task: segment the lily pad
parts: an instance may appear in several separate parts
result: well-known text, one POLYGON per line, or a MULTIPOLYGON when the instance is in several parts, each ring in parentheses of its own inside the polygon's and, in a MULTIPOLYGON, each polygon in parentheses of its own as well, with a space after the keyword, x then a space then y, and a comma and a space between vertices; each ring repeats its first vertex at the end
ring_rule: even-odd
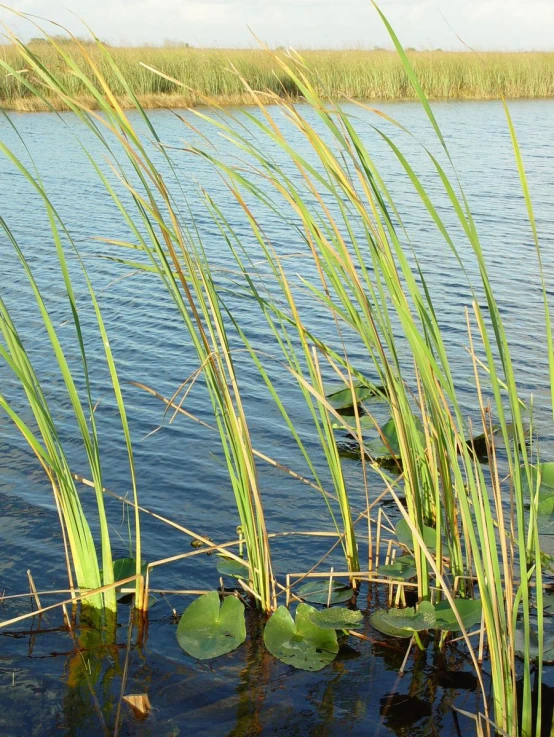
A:
POLYGON ((549 614, 554 615, 554 594, 543 594, 543 606, 545 613, 549 614))
POLYGON ((308 615, 311 622, 321 628, 338 630, 349 629, 357 629, 362 625, 363 617, 362 612, 339 607, 333 607, 321 610, 314 610, 308 615))
POLYGON ((553 491, 553 495, 540 500, 537 506, 537 520, 538 532, 541 534, 554 534, 554 489, 553 491))
POLYGON ((312 671, 317 671, 333 661, 339 649, 336 633, 333 629, 324 629, 314 624, 310 618, 315 609, 308 604, 300 603, 297 608, 295 621, 286 606, 281 606, 273 613, 264 630, 264 642, 269 652, 284 663, 303 670, 312 671))
POLYGON ((177 630, 177 640, 184 651, 193 657, 202 660, 214 658, 230 652, 243 643, 246 637, 244 606, 240 600, 233 596, 226 597, 220 607, 219 595, 217 591, 212 591, 201 596, 190 604, 182 615, 177 630))
MULTIPOLYGON (((128 557, 130 558, 122 558, 113 560, 113 569, 114 581, 119 581, 136 575, 136 559, 128 557)), ((132 594, 126 593, 122 593, 122 588, 129 588, 134 586, 136 582, 132 581, 116 588, 116 598, 123 603, 125 599, 132 599, 132 594)), ((147 562, 143 561, 141 567, 142 576, 146 574, 147 566, 147 562)))
MULTIPOLYGON (((524 652, 528 649, 529 655, 532 660, 536 661, 539 656, 539 642, 536 630, 531 627, 528 646, 526 649, 524 628, 523 623, 519 622, 516 626, 514 647, 516 655, 522 659, 524 658, 524 652)), ((543 663, 549 663, 554 662, 554 631, 544 631, 543 646, 543 663)))
MULTIPOLYGON (((531 482, 533 491, 536 490, 537 483, 539 483, 539 501, 541 501, 554 496, 554 462, 545 462, 531 468, 531 482)), ((521 466, 522 482, 522 487, 525 492, 529 493, 529 485, 524 466, 521 466)))
POLYGON ((378 610, 372 614, 370 621, 373 627, 386 634, 396 637, 410 637, 416 632, 431 629, 435 626, 435 608, 430 602, 422 601, 417 610, 411 607, 400 609, 378 610))
MULTIPOLYGON (((399 542, 411 549, 413 549, 413 537, 411 529, 408 523, 404 518, 397 523, 395 528, 395 532, 399 542)), ((426 547, 430 550, 435 550, 436 546, 436 531, 432 528, 426 525, 423 525, 422 536, 426 547)))
POLYGON ((411 638, 414 633, 410 630, 400 628, 391 623, 391 619, 388 616, 388 610, 377 610, 371 615, 370 620, 371 625, 380 632, 393 637, 402 638, 411 638))
POLYGON ((326 398, 334 409, 338 412, 351 409, 356 405, 373 398, 385 398, 385 388, 382 386, 377 386, 373 385, 369 382, 365 383, 358 379, 353 379, 353 392, 349 386, 341 385, 335 388, 329 389, 326 394, 326 398))
POLYGON ((376 439, 367 443, 367 448, 373 455, 380 456, 400 456, 400 450, 396 426, 394 421, 391 417, 380 429, 381 435, 376 439))
POLYGON ((411 555, 404 555, 395 559, 394 563, 379 566, 376 571, 379 576, 406 581, 416 576, 417 572, 414 559, 411 555))
POLYGON ((336 604, 343 603, 350 600, 354 593, 352 588, 333 581, 331 588, 331 595, 329 599, 329 581, 323 580, 318 581, 310 582, 301 586, 297 593, 299 597, 313 603, 322 604, 336 604))
POLYGON ((234 559, 224 556, 220 556, 217 563, 217 570, 220 574, 239 579, 249 579, 249 569, 246 562, 243 564, 234 559))
MULTIPOLYGON (((380 433, 379 437, 366 443, 367 450, 376 458, 395 458, 400 456, 400 448, 395 421, 391 417, 380 429, 380 433)), ((415 417, 415 422, 418 434, 423 438, 423 428, 419 419, 415 417)))
MULTIPOLYGON (((471 627, 481 622, 482 604, 479 599, 457 599, 455 602, 456 609, 466 630, 471 627)), ((442 601, 435 606, 436 624, 436 628, 452 632, 456 632, 461 631, 453 609, 447 601, 442 601)))
MULTIPOLYGON (((363 415, 359 417, 360 426, 362 431, 362 434, 366 431, 375 429, 375 422, 371 416, 367 415, 363 415)), ((333 429, 345 429, 345 423, 335 421, 331 424, 333 429)), ((347 427, 355 431, 357 430, 355 419, 346 423, 347 427)))

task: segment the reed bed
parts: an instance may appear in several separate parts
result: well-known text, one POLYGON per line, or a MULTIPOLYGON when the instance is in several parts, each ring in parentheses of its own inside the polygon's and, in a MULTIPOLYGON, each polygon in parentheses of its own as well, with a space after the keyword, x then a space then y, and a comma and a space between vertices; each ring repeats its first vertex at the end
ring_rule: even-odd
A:
MULTIPOLYGON (((226 105, 250 104, 251 99, 245 92, 244 82, 254 89, 274 92, 281 97, 299 97, 301 92, 290 77, 284 73, 278 61, 286 58, 286 52, 267 52, 263 50, 211 49, 195 49, 184 47, 110 48, 110 55, 144 108, 187 107, 205 103, 207 98, 226 105), (153 75, 144 65, 158 68, 166 77, 153 75), (176 79, 180 84, 170 81, 168 77, 176 79)), ((551 97, 554 93, 554 54, 535 52, 482 52, 411 51, 408 55, 426 96, 431 99, 481 99, 551 97)), ((417 98, 405 70, 396 53, 386 50, 302 51, 303 59, 313 74, 315 90, 319 95, 334 99, 346 97, 370 100, 409 100, 417 98)), ((36 98, 12 75, 3 71, 0 80, 0 103, 4 108, 20 111, 67 109, 67 105, 56 96, 47 93, 44 101, 36 98)), ((53 69, 69 91, 87 105, 97 106, 94 98, 79 79, 59 59, 49 43, 33 42, 28 47, 35 57, 48 68, 53 69)), ((133 107, 134 103, 109 64, 94 45, 86 44, 87 52, 123 106, 133 107)), ((0 59, 20 70, 17 49, 9 44, 0 48, 0 59)), ((74 43, 63 42, 63 46, 82 68, 86 68, 87 63, 78 47, 74 43)))
MULTIPOLYGON (((482 688, 484 714, 509 736, 541 734, 541 695, 532 691, 541 681, 545 647, 543 593, 553 571, 542 553, 538 522, 542 473, 532 433, 521 408, 530 400, 522 395, 499 303, 491 284, 479 232, 428 97, 514 95, 514 80, 528 80, 516 64, 550 57, 515 55, 512 67, 502 55, 407 54, 383 16, 398 54, 374 53, 380 84, 372 86, 349 77, 346 91, 331 74, 358 54, 365 70, 364 52, 346 52, 341 66, 332 52, 296 55, 238 52, 229 84, 213 85, 202 95, 230 99, 237 89, 257 106, 256 115, 197 111, 199 117, 241 152, 240 166, 221 160, 213 147, 186 147, 184 154, 203 157, 222 175, 258 251, 254 260, 229 215, 204 189, 205 206, 227 247, 236 283, 266 320, 273 349, 280 351, 280 365, 294 378, 308 409, 331 489, 323 490, 313 459, 299 436, 285 396, 265 368, 267 344, 255 345, 227 305, 191 211, 182 216, 171 193, 179 183, 174 162, 141 105, 153 88, 160 95, 189 92, 180 67, 164 68, 156 49, 128 64, 129 51, 65 44, 18 46, 18 58, 2 62, 2 69, 38 106, 69 107, 94 133, 128 197, 125 202, 92 155, 89 160, 130 230, 130 242, 108 241, 117 251, 115 260, 157 276, 180 315, 182 330, 198 360, 198 371, 168 399, 143 386, 177 413, 183 413, 188 384, 203 376, 240 521, 240 540, 212 546, 242 562, 228 547, 246 547, 248 576, 240 584, 254 605, 268 614, 276 609, 278 595, 294 601, 299 579, 327 577, 330 603, 333 577, 388 584, 390 603, 405 604, 405 589, 412 588, 423 612, 444 599, 456 613, 455 598, 478 598, 483 609, 479 643, 472 641, 459 613, 454 616, 482 688), (434 303, 422 269, 403 239, 402 203, 394 202, 352 116, 327 100, 342 93, 355 97, 414 97, 419 101, 447 164, 446 168, 425 149, 477 269, 473 304, 460 317, 467 325, 468 364, 475 376, 474 415, 466 418, 440 327, 440 306, 434 303), (259 462, 243 402, 240 371, 231 349, 231 332, 243 345, 307 464, 297 478, 323 494, 335 527, 333 548, 343 546, 345 570, 320 570, 326 555, 309 571, 288 573, 285 586, 273 575, 272 532, 266 528, 259 462), (264 227, 263 212, 278 215, 313 267, 312 277, 290 273, 264 227), (356 443, 366 484, 366 505, 357 515, 351 505, 335 431, 348 433, 356 443), (324 341, 308 329, 309 317, 297 300, 298 289, 308 290, 337 332, 333 339, 324 341), (408 550, 415 569, 408 584, 384 577, 378 565, 395 561, 396 550, 408 550), (395 515, 408 529, 404 538, 391 524, 385 535, 380 504, 385 495, 395 503, 395 515), (338 379, 352 412, 346 417, 325 390, 323 376, 338 379), (378 413, 356 393, 362 389, 388 410, 395 435, 379 425, 378 413), (364 376, 352 364, 344 337, 347 332, 364 352, 364 376), (123 98, 132 102, 148 132, 140 133, 117 101, 123 98), (294 126, 307 145, 311 158, 289 144, 285 125, 294 126), (483 683, 483 640, 493 689, 490 704, 483 683), (143 263, 120 258, 121 247, 142 253, 143 263), (397 469, 393 477, 379 460, 384 451, 397 469), (486 465, 476 452, 477 432, 485 447, 486 465), (157 166, 150 152, 152 140, 164 163, 157 166), (257 76, 253 59, 263 60, 265 75, 257 76), (276 145, 287 162, 279 164, 271 153, 276 145), (310 107, 295 106, 289 96, 302 97, 310 107), (367 562, 359 554, 360 542, 367 542, 367 562), (368 431, 379 438, 382 452, 367 437, 368 431), (367 537, 357 531, 360 523, 367 525, 367 537)), ((554 393, 554 361, 548 291, 526 175, 513 123, 506 107, 507 123, 537 254, 537 277, 544 297, 544 349, 549 358, 551 388, 554 393)), ((56 437, 5 307, 2 333, 38 422, 44 420, 43 443, 56 449, 56 437)), ((376 124, 377 131, 397 159, 454 260, 463 267, 460 251, 438 207, 404 153, 376 124)), ((77 476, 51 453, 43 453, 47 473, 92 485, 100 500, 103 493, 95 444, 90 453, 92 481, 77 476)), ((126 429, 124 402, 110 352, 106 354, 132 463, 132 445, 126 429)), ((134 572, 126 581, 148 579, 151 570, 197 552, 147 564, 143 575, 138 544, 134 572)), ((184 50, 183 56, 221 60, 225 53, 184 50)), ((125 502, 136 514, 148 513, 135 494, 125 502)), ((43 451, 39 438, 26 437, 37 456, 43 451)), ((527 87, 551 94, 546 72, 541 85, 527 87)), ((146 608, 148 598, 138 585, 138 608, 146 608)), ((182 527, 183 532, 209 547, 211 542, 182 527)), ((205 84, 210 84, 216 66, 206 65, 205 84)), ((71 551, 75 569, 86 550, 71 551)), ((83 442, 96 431, 83 421, 83 442)), ((30 172, 22 171, 34 187, 40 181, 30 172)), ((293 474, 281 463, 265 457, 265 461, 293 474)), ((4 146, 4 151, 21 170, 21 163, 4 146)), ((163 51, 173 61, 182 50, 163 51)), ((65 256, 60 244, 60 263, 64 274, 65 256)))

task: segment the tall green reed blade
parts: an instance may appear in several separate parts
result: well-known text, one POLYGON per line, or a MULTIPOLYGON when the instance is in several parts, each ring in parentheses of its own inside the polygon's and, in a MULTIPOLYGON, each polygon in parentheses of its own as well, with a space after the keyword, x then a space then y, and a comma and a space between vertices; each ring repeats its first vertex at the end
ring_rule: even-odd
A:
MULTIPOLYGON (((535 575, 538 598, 542 598, 541 558, 538 537, 532 534, 535 527, 533 504, 530 514, 526 515, 526 501, 523 483, 524 477, 531 488, 531 473, 516 381, 506 334, 491 286, 474 222, 466 199, 461 190, 461 200, 456 212, 465 214, 461 219, 478 261, 494 333, 495 341, 504 375, 504 381, 497 377, 492 349, 480 308, 475 308, 487 359, 487 365, 494 379, 493 386, 496 408, 501 424, 506 448, 510 446, 500 390, 501 384, 507 384, 511 416, 516 435, 512 453, 507 453, 513 482, 513 495, 515 500, 517 560, 522 584, 515 599, 506 596, 504 626, 494 632, 493 622, 488 621, 489 637, 508 635, 512 642, 520 596, 524 625, 525 648, 521 732, 526 735, 531 734, 533 722, 531 688, 531 666, 529 653, 530 621, 530 601, 527 579, 535 575), (528 569, 527 562, 529 555, 536 564, 528 569)), ((518 729, 518 719, 514 689, 515 673, 513 646, 511 652, 494 674, 497 722, 512 731, 518 729), (498 695, 503 686, 505 695, 498 695)), ((543 292, 551 391, 554 389, 551 324, 537 233, 526 178, 514 129, 508 113, 508 121, 524 195, 537 252, 539 269, 543 292)), ((435 129, 437 124, 421 89, 415 84, 416 91, 435 129)), ((541 727, 541 688, 538 692, 536 728, 539 734, 541 727)), ((411 77, 413 72, 408 59, 403 57, 404 64, 411 77)), ((499 609, 504 607, 503 597, 499 593, 496 603, 499 609)), ((542 651, 543 629, 539 627, 539 650, 542 651)), ((386 24, 396 46, 400 46, 393 30, 386 24)), ((442 174, 448 193, 453 200, 453 191, 442 174)), ((450 158, 446 144, 437 130, 443 147, 450 158)))
MULTIPOLYGON (((304 282, 335 319, 346 321, 360 336, 386 386, 392 414, 398 429, 410 522, 414 527, 414 546, 424 520, 431 518, 437 528, 437 544, 444 533, 456 575, 475 572, 483 601, 491 656, 495 713, 498 725, 509 731, 518 730, 514 636, 516 615, 521 611, 527 639, 530 632, 530 600, 528 587, 517 582, 535 576, 538 589, 541 581, 540 566, 527 567, 527 559, 541 560, 532 514, 526 514, 522 480, 532 478, 519 396, 508 340, 493 291, 473 217, 458 179, 454 186, 436 159, 429 155, 476 257, 492 326, 492 336, 477 301, 473 307, 493 392, 494 408, 500 423, 514 490, 515 540, 511 539, 502 505, 502 491, 493 448, 489 439, 493 481, 488 482, 465 439, 465 423, 433 303, 420 268, 413 272, 387 207, 398 213, 372 160, 346 114, 337 107, 329 107, 318 97, 306 75, 280 61, 280 65, 292 79, 332 136, 341 155, 335 154, 297 108, 273 97, 268 98, 302 134, 321 164, 322 176, 290 144, 266 106, 267 101, 250 90, 264 117, 246 116, 272 144, 277 143, 297 170, 306 189, 302 191, 276 163, 265 156, 259 142, 252 144, 235 121, 222 125, 220 118, 213 122, 221 132, 254 162, 247 177, 244 164, 238 172, 204 152, 196 150, 221 168, 237 190, 246 188, 251 195, 259 196, 254 180, 262 178, 301 220, 314 262, 325 278, 319 288, 305 278, 304 282), (391 304, 409 347, 419 387, 419 401, 415 402, 406 384, 387 303, 391 304), (361 220, 373 267, 371 275, 364 267, 364 259, 348 218, 361 220), (351 243, 347 245, 338 222, 322 205, 321 191, 334 195, 351 243), (414 418, 415 406, 424 417, 425 443, 421 440, 414 418), (353 174, 342 165, 348 159, 353 174), (416 276, 422 278, 423 290, 418 286, 416 276), (314 198, 322 207, 316 211, 314 198), (500 376, 495 355, 500 359, 500 376)), ((453 240, 423 184, 397 146, 391 145, 458 262, 462 263, 453 240)), ((522 734, 531 732, 531 665, 528 645, 525 652, 522 734)), ((400 55, 440 142, 452 163, 441 131, 405 54, 400 55)), ((493 437, 485 410, 481 411, 483 431, 493 437)), ((421 550, 419 574, 421 579, 429 551, 421 550)), ((261 226, 252 224, 256 238, 261 226)), ((420 583, 420 595, 428 593, 420 583)), ((295 319, 302 331, 302 319, 295 319)), ((440 565, 440 551, 435 562, 440 565)))
MULTIPOLYGON (((480 421, 487 438, 490 474, 485 474, 466 439, 466 423, 441 332, 438 313, 421 268, 403 241, 401 214, 348 113, 325 102, 306 66, 274 57, 281 73, 302 95, 325 130, 324 137, 297 107, 270 94, 259 95, 238 75, 262 116, 246 114, 247 123, 261 135, 255 143, 246 133, 244 122, 231 115, 226 123, 199 112, 254 165, 231 168, 199 148, 193 150, 218 166, 229 180, 239 208, 244 211, 243 189, 274 213, 283 205, 284 221, 296 218, 317 277, 300 280, 337 325, 338 348, 313 339, 293 296, 296 285, 285 270, 275 269, 275 257, 256 217, 247 214, 253 233, 278 287, 274 305, 250 275, 242 260, 236 259, 257 303, 274 321, 272 331, 311 405, 322 444, 341 484, 333 443, 328 431, 329 409, 323 400, 318 354, 310 346, 333 360, 340 354, 346 378, 356 375, 341 344, 345 325, 367 352, 367 360, 383 384, 398 434, 406 507, 402 505, 394 489, 389 489, 412 530, 421 599, 430 597, 429 572, 433 571, 447 598, 452 597, 453 576, 474 575, 481 596, 489 647, 495 720, 509 734, 531 735, 533 718, 531 690, 530 620, 531 610, 530 584, 541 590, 541 558, 536 522, 536 491, 527 512, 524 483, 534 486, 515 368, 471 209, 454 169, 454 184, 435 156, 428 154, 478 265, 480 282, 486 301, 486 314, 475 298, 472 316, 467 318, 480 421), (513 536, 503 504, 507 498, 495 452, 488 402, 480 388, 479 367, 484 364, 492 390, 492 405, 504 443, 512 490, 513 536), (523 617, 525 644, 522 698, 517 696, 514 634, 517 617, 523 617), (289 143, 286 130, 268 108, 268 102, 277 105, 287 123, 298 131, 317 161, 317 167, 289 143), (436 526, 436 554, 423 544, 423 523, 436 526), (259 146, 265 141, 285 154, 287 165, 282 167, 259 146), (486 360, 478 363, 475 335, 486 360), (292 340, 293 327, 301 348, 292 340)), ((185 226, 161 176, 93 57, 81 45, 86 71, 61 46, 52 43, 53 50, 86 89, 103 115, 91 112, 66 81, 53 73, 33 52, 20 45, 19 52, 35 74, 34 88, 74 109, 112 153, 100 129, 104 126, 118 141, 140 184, 132 184, 123 167, 114 158, 114 169, 133 198, 136 212, 124 204, 97 164, 96 169, 154 271, 160 277, 179 310, 205 372, 254 572, 253 592, 265 609, 272 605, 269 549, 250 442, 220 300, 196 230, 185 226)), ((425 185, 398 146, 383 134, 458 263, 462 258, 425 185)), ((451 155, 413 66, 383 15, 409 80, 452 167, 451 155)), ((144 116, 127 80, 112 59, 110 69, 144 116)), ((514 137, 516 156, 535 237, 534 219, 518 148, 514 137)), ((2 66, 24 84, 23 75, 1 59, 2 66)), ((348 490, 343 487, 343 520, 348 518, 348 490)), ((551 321, 543 282, 548 341, 551 321)), ((99 45, 103 59, 111 56, 99 45)))
MULTIPOLYGON (((185 226, 159 169, 152 161, 141 138, 122 109, 104 77, 97 57, 76 41, 80 54, 79 65, 64 46, 49 38, 50 47, 87 90, 101 114, 91 111, 83 100, 73 97, 71 88, 23 44, 18 45, 20 53, 38 81, 35 86, 39 93, 57 97, 76 113, 106 148, 115 174, 132 199, 132 207, 125 203, 90 154, 89 159, 138 242, 137 248, 145 254, 152 270, 162 281, 182 318, 202 367, 218 428, 248 552, 252 575, 250 590, 264 611, 274 607, 274 589, 268 540, 251 441, 227 334, 227 329, 213 278, 194 231, 185 226), (123 164, 114 155, 115 148, 129 166, 135 180, 132 184, 123 164)), ((129 95, 154 137, 155 133, 131 89, 112 61, 109 53, 98 40, 96 48, 100 58, 105 61, 129 95)))
MULTIPOLYGON (((228 128, 225 133, 228 139, 236 142, 241 149, 249 152, 262 167, 262 173, 291 207, 300 214, 309 239, 309 251, 322 278, 322 289, 310 287, 322 303, 330 305, 335 318, 348 321, 361 337, 375 365, 376 370, 386 384, 392 412, 402 433, 401 442, 404 450, 403 463, 408 489, 429 488, 429 483, 419 477, 424 470, 418 460, 421 455, 421 443, 415 421, 409 426, 410 438, 405 434, 406 422, 397 421, 399 417, 412 417, 409 400, 395 356, 395 349, 387 308, 380 311, 374 310, 372 302, 383 297, 382 283, 373 288, 361 258, 354 263, 339 227, 326 211, 327 228, 320 227, 318 220, 303 200, 303 196, 274 162, 264 159, 262 154, 228 128), (388 331, 391 360, 387 359, 381 331, 388 331), (341 306, 340 310, 329 298, 329 289, 338 296, 341 306), (373 299, 368 299, 364 287, 368 286, 373 299), (362 284, 358 268, 365 276, 362 284)), ((352 190, 327 148, 295 110, 283 104, 284 108, 299 128, 306 130, 310 140, 321 154, 323 163, 344 186, 343 192, 339 192, 332 179, 324 180, 326 188, 340 201, 343 193, 352 196, 352 190)), ((311 169, 299 154, 291 149, 282 133, 272 120, 264 129, 259 121, 257 125, 289 154, 306 182, 311 169)), ((421 523, 434 515, 429 494, 407 493, 412 515, 419 518, 421 523)), ((278 275, 288 303, 292 289, 285 276, 278 275)), ((237 187, 243 183, 244 174, 234 172, 227 167, 224 173, 234 178, 237 187)), ((422 573, 423 596, 427 596, 424 556, 418 555, 422 573)), ((314 176, 315 182, 308 193, 322 202, 316 185, 322 181, 320 177, 314 176)), ((291 314, 291 321, 304 336, 302 321, 291 314)), ((278 259, 265 248, 268 264, 278 263, 278 259)), ((371 256, 381 260, 382 255, 375 244, 371 256)), ((253 222, 253 229, 259 239, 260 226, 253 222)), ((365 231, 371 234, 372 222, 365 231)), ((260 103, 266 117, 270 115, 260 103)), ((252 193, 257 194, 257 189, 250 187, 252 193)), ((400 301, 405 311, 405 300, 400 301)))
MULTIPOLYGON (((334 490, 334 497, 338 502, 342 523, 340 527, 327 495, 325 500, 333 522, 339 534, 348 569, 353 572, 361 570, 351 508, 337 443, 332 423, 340 418, 326 399, 318 356, 303 328, 294 294, 275 250, 267 241, 244 201, 240 200, 270 266, 274 280, 279 284, 289 309, 288 320, 271 308, 271 293, 267 296, 258 290, 257 283, 265 290, 264 280, 253 279, 249 271, 252 264, 231 224, 210 197, 206 195, 211 213, 236 260, 241 275, 247 284, 256 302, 262 310, 272 334, 284 357, 284 367, 294 376, 302 393, 314 424, 318 438, 326 460, 334 490), (288 326, 293 326, 300 344, 296 344, 288 326)), ((300 450, 317 485, 322 488, 320 476, 285 406, 285 402, 263 365, 252 342, 237 322, 233 320, 238 331, 300 450)), ((357 401, 353 392, 353 404, 357 405, 357 401)), ((234 193, 241 199, 235 188, 234 193)))
MULTIPOLYGON (((43 466, 51 482, 55 496, 61 512, 62 523, 65 528, 78 587, 83 590, 97 588, 102 585, 95 547, 89 524, 80 501, 54 419, 38 378, 6 305, 0 296, 0 328, 6 347, 0 345, 0 355, 23 389, 38 429, 38 436, 12 408, 10 403, 4 396, 0 397, 0 405, 12 419, 43 466)), ((97 445, 95 436, 89 431, 71 372, 51 320, 27 263, 6 224, 2 219, 3 230, 8 236, 27 273, 59 366, 65 381, 69 397, 74 408, 91 465, 91 472, 97 473, 96 457, 97 445)), ((103 534, 102 559, 110 561, 110 568, 103 583, 113 583, 109 535, 106 542, 103 534)), ((102 606, 103 600, 108 609, 115 609, 115 597, 107 595, 91 598, 91 606, 102 606)), ((107 529, 103 503, 99 507, 100 527, 107 529)))
MULTIPOLYGON (((102 572, 103 586, 113 583, 113 566, 110 537, 104 502, 101 461, 93 400, 91 390, 89 367, 83 336, 78 306, 68 266, 63 239, 67 241, 73 253, 77 257, 88 288, 98 327, 127 446, 135 506, 135 555, 137 560, 142 560, 140 526, 136 480, 132 447, 125 406, 115 362, 100 307, 93 287, 79 253, 70 235, 48 197, 41 182, 38 171, 35 175, 0 141, 0 150, 7 156, 39 194, 45 205, 78 342, 86 390, 86 414, 78 393, 75 381, 40 291, 26 258, 6 224, 2 222, 28 279, 57 360, 78 425, 88 459, 95 490, 101 538, 102 572)), ((107 609, 116 610, 115 589, 110 588, 103 594, 107 609)), ((143 578, 137 578, 135 607, 143 609, 143 578)), ((88 588, 98 588, 96 584, 88 588)))

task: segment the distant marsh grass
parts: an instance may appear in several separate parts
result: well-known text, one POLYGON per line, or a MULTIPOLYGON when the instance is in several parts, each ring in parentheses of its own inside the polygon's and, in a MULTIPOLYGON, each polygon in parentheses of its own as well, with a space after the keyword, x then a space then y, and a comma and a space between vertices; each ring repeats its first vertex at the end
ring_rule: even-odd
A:
MULTIPOLYGON (((148 108, 194 106, 208 98, 224 104, 242 104, 251 102, 240 76, 255 90, 270 90, 281 97, 300 96, 296 86, 278 65, 276 58, 285 56, 287 52, 269 53, 263 50, 193 49, 184 47, 109 48, 112 58, 143 106, 148 108), (145 68, 143 64, 154 67, 185 85, 185 89, 145 68)), ((480 52, 411 51, 409 56, 426 96, 432 99, 476 99, 548 97, 554 95, 554 53, 528 52, 480 52)), ((316 77, 316 90, 319 95, 332 98, 349 97, 365 99, 394 100, 415 99, 415 94, 397 54, 384 50, 358 50, 328 51, 302 51, 302 58, 316 77)), ((20 80, 2 71, 0 75, 0 104, 8 109, 26 111, 48 109, 47 104, 31 93, 20 80)), ((94 99, 70 70, 59 66, 59 58, 49 44, 36 42, 30 44, 30 49, 47 68, 55 69, 57 78, 66 85, 69 92, 94 106, 94 99)), ((125 106, 134 106, 98 48, 86 43, 86 51, 97 61, 100 72, 125 106)), ((18 52, 15 47, 6 45, 0 48, 1 57, 17 69, 18 52)), ((76 44, 66 42, 62 45, 78 61, 83 55, 76 44)), ((46 91, 46 97, 56 109, 64 109, 64 102, 46 91)), ((25 72, 31 81, 32 72, 25 72)))

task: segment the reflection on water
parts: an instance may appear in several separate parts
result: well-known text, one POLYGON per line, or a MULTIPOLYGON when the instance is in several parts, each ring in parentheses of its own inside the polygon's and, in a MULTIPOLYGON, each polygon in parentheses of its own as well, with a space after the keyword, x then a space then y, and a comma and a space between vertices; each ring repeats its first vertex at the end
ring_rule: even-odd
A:
MULTIPOLYGON (((144 721, 122 706, 120 735, 142 737, 284 735, 459 735, 472 726, 462 717, 454 718, 454 705, 473 713, 479 706, 476 680, 469 662, 453 648, 413 654, 404 677, 397 677, 408 645, 402 641, 382 641, 366 620, 364 634, 379 641, 347 640, 334 663, 316 674, 296 671, 272 658, 261 645, 263 623, 255 613, 248 614, 248 640, 239 650, 209 663, 192 662, 176 645, 173 607, 180 613, 188 599, 161 596, 151 613, 147 636, 141 641, 135 628, 128 650, 127 608, 120 607, 118 627, 103 631, 77 620, 70 635, 58 611, 0 632, 0 733, 16 737, 67 735, 94 737, 113 731, 125 672, 125 693, 148 693, 153 709, 144 721)), ((147 275, 134 275, 101 257, 110 251, 94 238, 129 239, 127 229, 90 168, 72 133, 82 134, 94 154, 102 153, 71 115, 11 115, 29 147, 50 196, 80 248, 100 298, 125 390, 135 449, 141 503, 217 541, 233 539, 237 522, 229 481, 210 430, 182 419, 169 427, 158 401, 127 382, 139 380, 168 396, 197 368, 177 317, 157 282, 147 275)), ((512 344, 522 393, 535 393, 536 421, 545 452, 552 447, 552 428, 545 401, 548 395, 536 258, 500 103, 440 103, 434 107, 453 150, 484 245, 491 275, 512 344)), ((60 532, 50 489, 4 415, 0 419, 0 590, 9 595, 27 590, 26 569, 30 568, 40 591, 67 586, 60 532)), ((468 414, 475 409, 462 310, 472 302, 466 282, 389 153, 370 128, 370 116, 357 108, 352 110, 402 214, 414 248, 440 310, 439 317, 468 414)), ((7 160, 1 158, 2 212, 31 262, 65 344, 73 344, 66 322, 69 316, 44 212, 36 195, 7 160)), ((65 397, 25 281, 5 237, 0 237, 1 289, 44 380, 75 470, 86 468, 65 397)), ((512 111, 528 171, 547 273, 554 268, 554 229, 551 208, 553 101, 513 102, 512 111)), ((129 489, 124 446, 105 368, 96 368, 100 348, 83 283, 76 277, 85 332, 90 344, 106 485, 123 494, 129 489)), ((332 529, 322 498, 273 467, 259 466, 269 530, 332 529)), ((236 355, 246 411, 257 449, 303 473, 306 465, 248 362, 236 355)), ((199 203, 196 181, 200 180, 226 210, 251 253, 257 246, 234 208, 229 192, 204 161, 175 153, 181 186, 193 207, 199 203)), ((155 570, 151 583, 154 588, 204 588, 218 581, 214 559, 204 555, 155 570)), ((277 573, 304 569, 327 550, 326 541, 288 538, 274 542, 277 573)), ((146 516, 143 525, 145 559, 153 560, 190 551, 189 540, 146 516)), ((255 344, 271 352, 264 320, 241 295, 225 293, 231 307, 255 344)), ((209 256, 225 287, 228 258, 224 243, 203 209, 198 208, 198 226, 209 256)), ((313 450, 310 419, 290 376, 274 376, 308 449, 313 450)), ((390 104, 383 107, 433 147, 423 113, 416 104, 390 104)), ((279 219, 268 214, 264 226, 280 254, 293 253, 301 247, 279 219)), ((186 134, 177 118, 165 110, 150 113, 163 141, 177 146, 186 134)), ((128 555, 129 538, 119 502, 107 501, 117 556, 128 555)), ((365 493, 356 456, 343 460, 354 507, 363 507, 365 493)), ((298 300, 324 341, 334 337, 321 309, 306 293, 298 300)), ((415 167, 429 173, 428 185, 443 212, 447 208, 420 149, 404 139, 415 167)), ((187 410, 209 421, 206 396, 199 381, 187 399, 187 410)), ((2 620, 29 611, 31 599, 14 599, 0 605, 2 620)), ((0 138, 26 160, 27 155, 7 121, 0 122, 0 138)), ((0 366, 2 389, 9 397, 13 385, 5 366, 0 366)), ((471 277, 477 273, 470 253, 459 243, 471 277)), ((363 368, 364 353, 355 345, 350 358, 363 368)), ((290 131, 293 144, 304 145, 297 131, 290 131)), ((368 610, 363 587, 357 606, 368 610)), ((86 488, 81 495, 86 509, 92 496, 86 488)), ((341 564, 338 553, 328 564, 341 564)))

